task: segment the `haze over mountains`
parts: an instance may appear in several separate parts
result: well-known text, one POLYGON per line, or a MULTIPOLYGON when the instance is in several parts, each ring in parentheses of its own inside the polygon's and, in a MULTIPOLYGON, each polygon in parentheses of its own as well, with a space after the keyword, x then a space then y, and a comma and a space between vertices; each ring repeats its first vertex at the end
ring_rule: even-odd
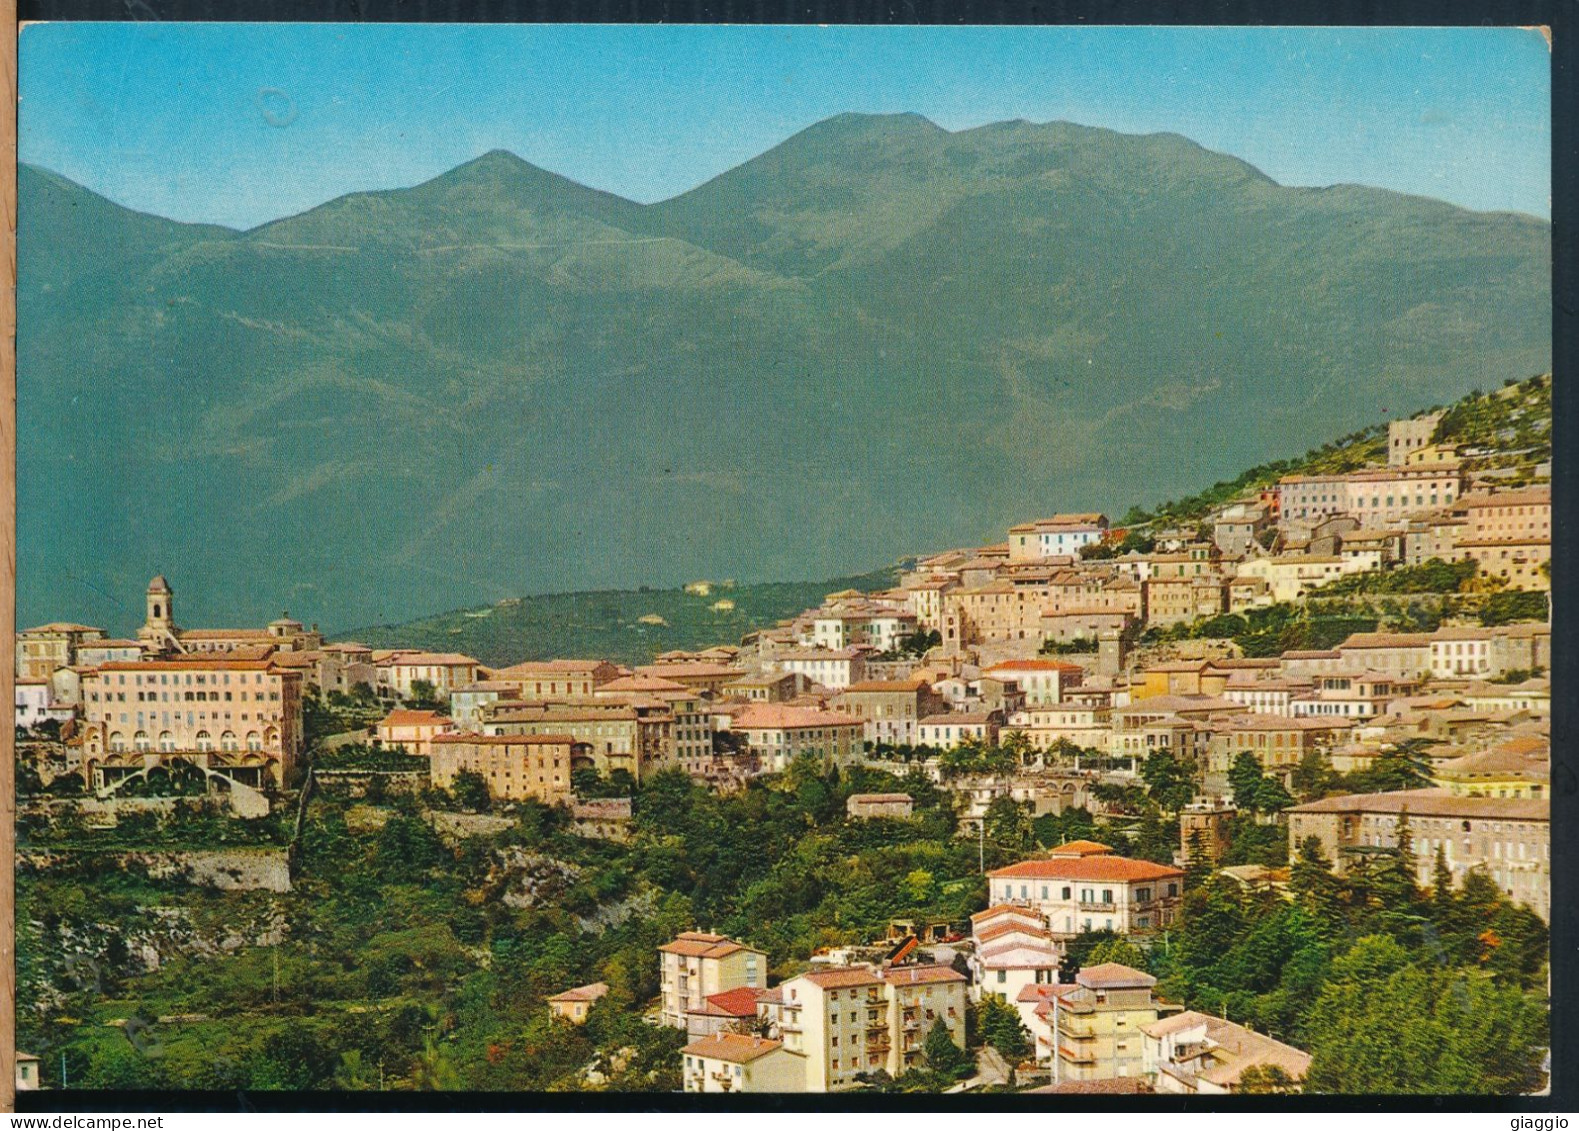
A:
POLYGON ((183 623, 261 623, 284 607, 329 629, 381 622, 532 592, 676 584, 697 577, 809 579, 863 570, 908 553, 1000 536, 1007 523, 1056 509, 1110 509, 1161 499, 1375 421, 1550 368, 1549 224, 1361 187, 1291 188, 1176 135, 1131 136, 1063 123, 1008 122, 952 134, 919 117, 840 115, 678 198, 645 206, 581 186, 498 150, 415 188, 353 195, 244 233, 135 214, 41 168, 19 169, 18 614, 22 621, 86 620, 124 631, 141 618, 141 591, 154 572, 171 577, 183 623))

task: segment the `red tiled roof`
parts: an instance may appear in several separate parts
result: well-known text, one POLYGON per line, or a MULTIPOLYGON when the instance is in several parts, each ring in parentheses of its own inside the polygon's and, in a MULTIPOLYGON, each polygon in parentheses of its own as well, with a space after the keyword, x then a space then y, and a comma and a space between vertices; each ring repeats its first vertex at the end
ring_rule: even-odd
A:
POLYGON ((568 990, 547 999, 552 1002, 596 1001, 609 992, 608 984, 597 982, 568 990))
POLYGON ((1113 850, 1110 846, 1087 839, 1081 839, 1067 842, 1050 849, 1050 855, 1057 858, 1080 857, 1111 854, 1113 850))
POLYGON ((473 733, 440 733, 433 736, 431 742, 445 744, 463 744, 501 746, 528 745, 575 745, 578 741, 571 735, 532 734, 484 735, 473 733))
POLYGON ((725 936, 699 932, 682 932, 676 939, 658 949, 663 952, 689 957, 721 958, 750 948, 725 936))
POLYGON ((1091 988, 1126 988, 1149 987, 1156 985, 1156 978, 1142 971, 1119 963, 1110 962, 1084 968, 1076 974, 1075 981, 1081 985, 1091 988))
POLYGON ((1027 660, 1005 661, 990 666, 986 671, 1053 671, 1069 673, 1084 673, 1084 669, 1078 664, 1061 661, 1031 659, 1027 660))
POLYGON ((776 704, 751 703, 732 718, 731 727, 737 730, 782 730, 839 727, 863 727, 862 722, 849 716, 810 708, 776 704))
POLYGON ((1029 860, 989 872, 989 878, 1058 879, 1127 882, 1181 877, 1185 874, 1180 869, 1144 861, 1109 855, 1077 858, 1029 860))
POLYGON ((779 1049, 782 1043, 778 1040, 723 1032, 693 1042, 682 1049, 682 1054, 737 1063, 748 1063, 779 1049))
POLYGON ((381 721, 380 726, 392 727, 397 726, 446 725, 451 723, 452 719, 431 710, 394 709, 381 721))
POLYGON ((757 1004, 765 991, 750 986, 744 986, 707 996, 705 1001, 717 1011, 735 1017, 755 1017, 757 1004))

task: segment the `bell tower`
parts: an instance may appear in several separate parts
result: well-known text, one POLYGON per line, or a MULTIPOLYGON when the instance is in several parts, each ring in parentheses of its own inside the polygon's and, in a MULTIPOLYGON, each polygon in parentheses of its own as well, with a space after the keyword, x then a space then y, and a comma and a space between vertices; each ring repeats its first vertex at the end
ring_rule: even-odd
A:
POLYGON ((166 579, 161 575, 153 578, 148 587, 146 595, 146 616, 144 624, 137 634, 145 652, 164 652, 175 648, 178 630, 173 618, 173 591, 166 579))

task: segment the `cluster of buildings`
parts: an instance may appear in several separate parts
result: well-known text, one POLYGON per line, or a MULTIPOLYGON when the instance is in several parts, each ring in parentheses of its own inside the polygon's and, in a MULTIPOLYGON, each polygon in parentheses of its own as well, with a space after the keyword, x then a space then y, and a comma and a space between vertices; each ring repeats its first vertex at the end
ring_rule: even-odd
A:
MULTIPOLYGON (((928 1064, 924 1045, 937 1028, 963 1051, 968 1009, 991 995, 1016 1010, 1032 1039, 1025 1069, 1043 1072, 1053 1090, 1222 1094, 1241 1091, 1247 1071, 1276 1066, 1289 1086, 1298 1088, 1311 1059, 1299 1049, 1227 1020, 1191 1012, 1157 995, 1155 977, 1113 961, 1084 967, 1068 980, 1059 978, 1063 946, 1076 932, 1058 929, 1058 895, 1033 886, 1021 892, 1020 879, 1091 880, 1078 862, 1101 860, 1115 875, 1138 863, 1115 856, 1104 846, 1084 842, 990 874, 995 905, 972 918, 971 935, 942 952, 924 950, 913 935, 891 948, 847 948, 814 956, 807 969, 769 985, 766 953, 726 936, 689 930, 659 948, 661 996, 657 1022, 685 1030, 690 1042, 680 1051, 683 1087, 688 1092, 837 1092, 863 1087, 879 1072, 892 1077, 928 1064)), ((567 991, 549 1001, 555 1014, 578 1023, 606 987, 596 984, 567 991)), ((1155 931, 1123 918, 1113 929, 1120 934, 1146 936, 1155 931)), ((1159 869, 1152 886, 1181 879, 1179 870, 1159 869)), ((1066 898, 1095 905, 1101 898, 1095 889, 1066 898)), ((1161 901, 1177 906, 1178 890, 1161 901)), ((1131 879, 1091 881, 1123 885, 1131 879)))
MULTIPOLYGON (((1010 527, 1005 542, 925 556, 890 593, 867 595, 866 605, 897 617, 912 613, 917 631, 937 631, 948 651, 1089 640, 1293 601, 1345 575, 1437 560, 1474 560, 1480 574, 1515 589, 1549 589, 1551 509, 1549 484, 1506 488, 1499 470, 1471 470, 1476 453, 1429 442, 1440 416, 1434 413, 1390 425, 1388 465, 1328 474, 1292 475, 1223 506, 1194 529, 1158 532, 1151 552, 1118 552, 1127 533, 1096 513, 1062 514, 1010 527)), ((820 647, 851 647, 863 637, 830 633, 813 636, 820 647)))

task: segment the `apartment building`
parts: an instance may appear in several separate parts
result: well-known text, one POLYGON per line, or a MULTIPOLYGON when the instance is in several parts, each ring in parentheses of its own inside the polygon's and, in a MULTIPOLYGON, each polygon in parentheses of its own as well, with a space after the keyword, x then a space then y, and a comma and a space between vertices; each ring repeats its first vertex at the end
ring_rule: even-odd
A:
POLYGON ((1045 858, 1025 861, 989 872, 989 899, 996 905, 1032 906, 1044 917, 1054 936, 1065 937, 1092 930, 1111 930, 1122 935, 1153 933, 1172 923, 1178 914, 1184 873, 1178 868, 1113 855, 1111 847, 1088 841, 1076 841, 1050 850, 1045 858))
POLYGON ((268 660, 242 660, 198 656, 108 664, 81 674, 83 766, 89 785, 101 789, 174 757, 224 775, 248 787, 285 786, 291 778, 303 741, 300 673, 279 668, 268 660))
POLYGON ((386 746, 398 746, 411 754, 426 757, 431 755, 431 742, 436 735, 456 729, 455 721, 444 715, 430 710, 397 709, 392 711, 374 727, 374 735, 378 742, 386 746))
MULTIPOLYGON (((20 680, 48 680, 57 669, 79 663, 79 650, 85 646, 104 641, 105 631, 95 627, 63 622, 56 622, 18 631, 15 637, 15 677, 20 680)), ((138 654, 129 659, 141 658, 138 654)))
POLYGON ((792 648, 777 652, 771 656, 763 656, 763 667, 773 671, 798 673, 811 682, 833 690, 841 690, 865 679, 865 650, 852 647, 843 649, 792 648))
POLYGON ((585 748, 594 768, 605 777, 623 769, 637 781, 673 763, 674 716, 666 704, 650 700, 634 704, 620 700, 587 700, 571 703, 532 703, 501 701, 482 707, 483 732, 494 735, 564 734, 585 748))
POLYGON ((473 658, 456 653, 441 653, 399 650, 375 655, 374 665, 377 671, 379 684, 400 698, 407 699, 414 695, 416 682, 424 682, 431 686, 435 695, 441 700, 446 700, 454 689, 477 682, 480 663, 473 658))
POLYGON ((735 1034, 720 1031, 686 1045, 681 1051, 683 1090, 687 1093, 789 1093, 805 1091, 806 1068, 804 1058, 786 1049, 782 1041, 751 1035, 735 1034))
POLYGON ((494 735, 437 733, 429 740, 430 782, 437 789, 452 789, 459 773, 467 772, 479 775, 487 785, 490 797, 501 801, 536 800, 549 805, 568 804, 572 797, 571 776, 574 757, 586 749, 568 735, 494 735))
POLYGON ((1442 464, 1365 469, 1348 473, 1285 476, 1278 483, 1280 523, 1286 526, 1293 520, 1313 522, 1338 514, 1354 515, 1366 527, 1399 521, 1414 513, 1449 506, 1462 494, 1463 477, 1457 465, 1442 464))
POLYGON ((781 1033, 786 1048, 805 1057, 807 1092, 843 1091, 859 1084, 861 1075, 883 1070, 896 1077, 922 1061, 925 1040, 935 1026, 941 1023, 960 1048, 965 1048, 966 977, 948 966, 855 966, 815 970, 785 981, 778 989, 781 996, 781 1033))
POLYGON ((971 997, 978 1001, 983 994, 997 995, 1013 1005, 1026 986, 1057 983, 1062 951, 1040 914, 1023 906, 999 905, 972 916, 972 939, 974 948, 968 960, 972 971, 971 997))
POLYGON ((1014 682, 1023 695, 1025 708, 1034 708, 1062 703, 1065 689, 1078 687, 1084 679, 1084 670, 1080 665, 1065 661, 1045 659, 1025 659, 999 662, 985 669, 985 674, 1002 680, 1014 682))
POLYGON ((1021 710, 1010 715, 1004 730, 1022 733, 1034 749, 1045 752, 1061 741, 1066 741, 1082 748, 1100 748, 1111 728, 1111 707, 1063 703, 1056 706, 1021 710))
POLYGON ((817 758, 825 768, 851 765, 864 750, 864 724, 857 718, 816 708, 764 703, 751 703, 730 715, 727 729, 743 738, 746 751, 758 760, 763 773, 784 772, 801 755, 817 758))
POLYGON ((1279 1069, 1296 1089, 1309 1071, 1311 1060, 1309 1053, 1225 1019, 1187 1010, 1142 1026, 1145 1074, 1153 1080, 1156 1092, 1163 1094, 1216 1095, 1240 1093, 1242 1078, 1250 1068, 1279 1069))
POLYGON ((1083 547, 1100 542, 1105 535, 1109 525, 1107 517, 1099 513, 1082 513, 1058 514, 1053 517, 1010 527, 1008 534, 1009 558, 1013 561, 1026 561, 1058 556, 1077 555, 1083 547))
POLYGON ((1549 920, 1550 900, 1550 812, 1548 799, 1457 796, 1450 789, 1436 788, 1334 797, 1292 807, 1288 813, 1291 856, 1307 838, 1316 837, 1324 854, 1341 873, 1356 851, 1396 848, 1400 823, 1407 822, 1420 885, 1430 887, 1437 849, 1441 847, 1457 884, 1474 868, 1482 867, 1508 896, 1549 920))
POLYGON ((959 745, 968 738, 988 744, 996 743, 1004 715, 996 711, 956 711, 930 715, 918 721, 916 743, 941 749, 949 749, 959 745))
POLYGON ((1054 1084, 1143 1077, 1146 1072, 1146 1028, 1182 1010, 1182 1006, 1161 1000, 1154 993, 1155 977, 1119 963, 1103 963, 1077 972, 1072 991, 1050 997, 1047 1014, 1054 1044, 1051 1057, 1054 1084))
POLYGON ((929 682, 919 679, 900 680, 869 680, 852 684, 830 704, 834 711, 861 721, 865 742, 895 746, 917 744, 917 723, 942 707, 929 682))
POLYGON ((767 954, 721 935, 697 931, 686 931, 658 949, 660 966, 661 1000, 661 1023, 680 1029, 687 1029, 689 1012, 702 1009, 708 997, 742 987, 767 989, 767 954))
POLYGON ((1328 751, 1346 739, 1355 724, 1350 718, 1321 716, 1301 717, 1261 714, 1250 714, 1212 721, 1206 762, 1207 786, 1222 785, 1235 760, 1242 753, 1253 753, 1267 771, 1284 774, 1297 767, 1304 756, 1314 751, 1328 751))
POLYGON ((629 673, 608 661, 581 659, 558 659, 546 661, 527 661, 489 672, 489 680, 512 685, 516 690, 505 698, 521 702, 558 702, 591 697, 598 686, 629 673))

